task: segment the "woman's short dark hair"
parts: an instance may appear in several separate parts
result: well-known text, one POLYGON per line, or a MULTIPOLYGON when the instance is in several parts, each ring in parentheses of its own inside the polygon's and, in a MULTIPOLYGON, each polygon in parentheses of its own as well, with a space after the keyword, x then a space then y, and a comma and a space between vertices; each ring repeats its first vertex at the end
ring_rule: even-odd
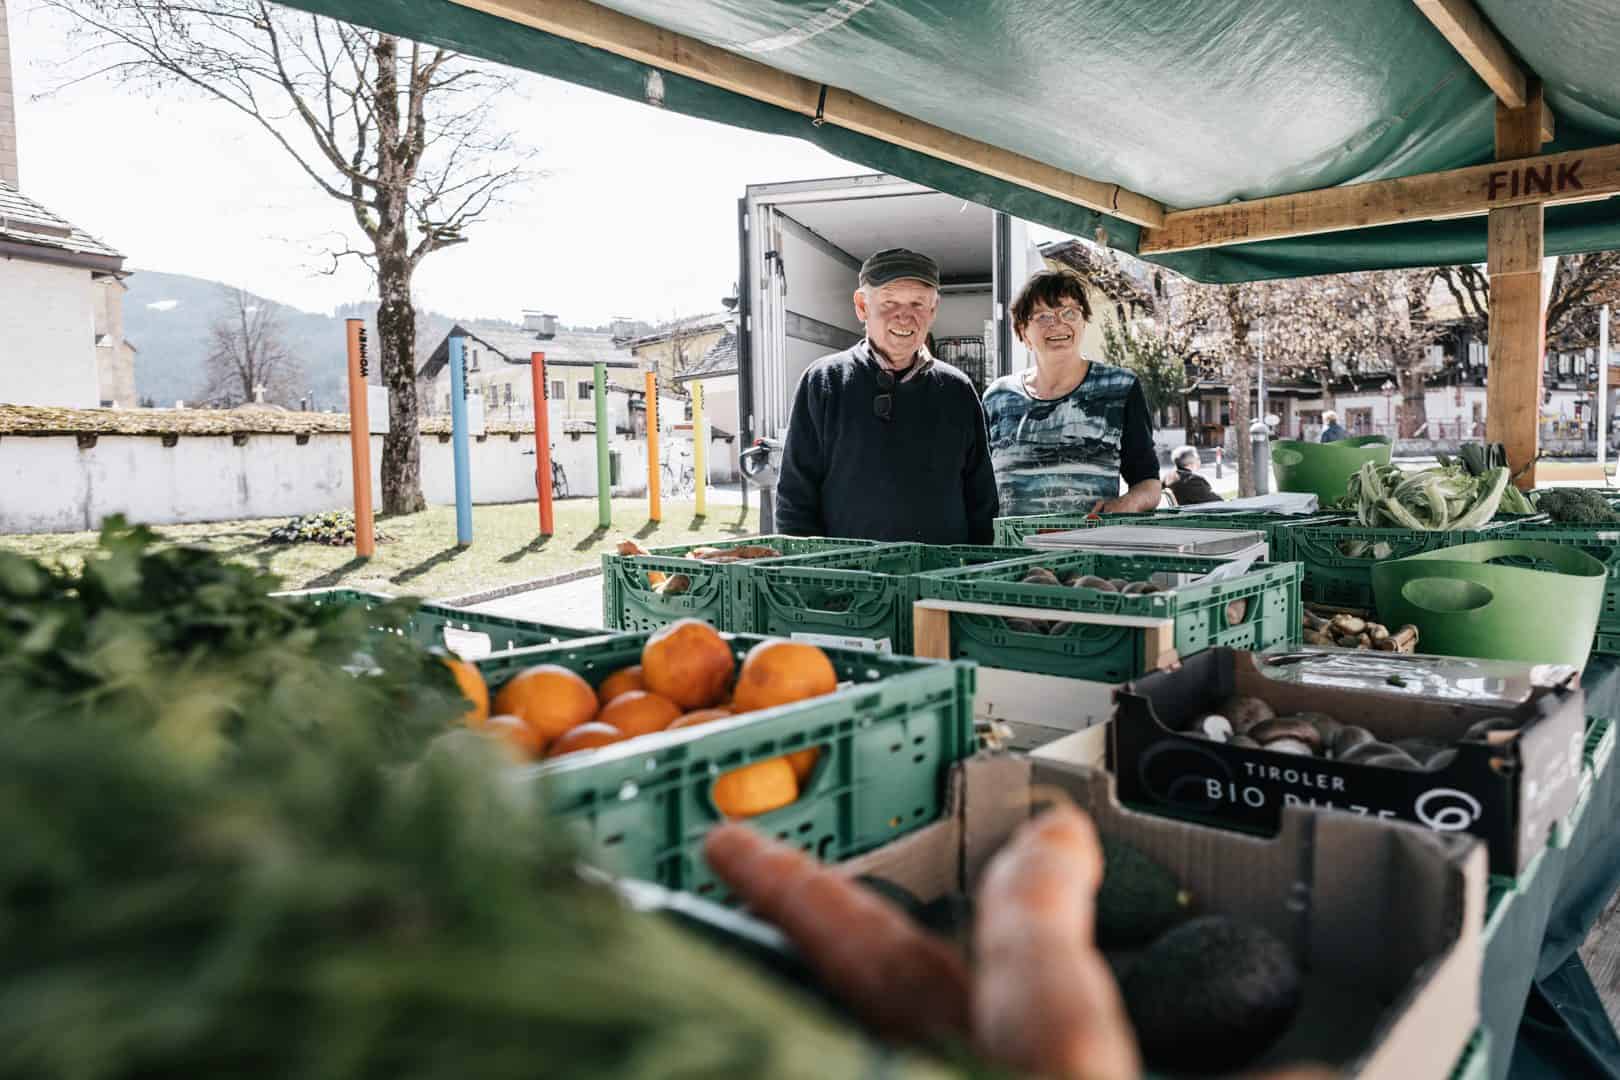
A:
POLYGON ((1030 277, 1013 302, 1012 309, 1015 336, 1021 337, 1032 317, 1037 303, 1052 309, 1060 309, 1068 300, 1079 308, 1087 322, 1091 322, 1092 314, 1084 280, 1071 270, 1040 271, 1030 277))

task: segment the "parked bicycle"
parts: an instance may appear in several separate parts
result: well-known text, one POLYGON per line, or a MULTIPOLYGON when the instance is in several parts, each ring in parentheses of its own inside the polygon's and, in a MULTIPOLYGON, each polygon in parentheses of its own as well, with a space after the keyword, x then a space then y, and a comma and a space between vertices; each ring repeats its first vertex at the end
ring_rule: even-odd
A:
MULTIPOLYGON (((552 480, 552 495, 554 499, 564 499, 569 497, 569 488, 565 471, 561 463, 554 455, 555 447, 552 446, 553 454, 550 461, 552 480)), ((535 471, 535 479, 537 498, 541 485, 541 476, 538 467, 535 471)), ((525 450, 521 453, 526 456, 535 456, 535 450, 525 450)))
POLYGON ((684 453, 676 451, 665 456, 660 464, 661 486, 664 492, 673 495, 690 495, 695 493, 695 475, 691 459, 684 453))

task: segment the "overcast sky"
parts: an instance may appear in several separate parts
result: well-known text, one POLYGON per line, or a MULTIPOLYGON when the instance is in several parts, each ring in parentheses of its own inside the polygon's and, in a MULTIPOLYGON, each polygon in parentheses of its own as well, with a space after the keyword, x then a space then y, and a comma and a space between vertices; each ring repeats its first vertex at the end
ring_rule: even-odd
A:
MULTIPOLYGON (((541 151, 536 164, 551 174, 512 196, 511 204, 470 232, 471 243, 430 256, 416 275, 417 304, 459 316, 517 318, 522 307, 542 307, 569 323, 600 323, 619 313, 650 319, 715 310, 737 275, 735 202, 748 184, 870 172, 796 139, 762 135, 692 119, 535 75, 523 74, 522 99, 503 107, 501 121, 541 151)), ((11 0, 9 10, 18 115, 20 180, 23 192, 124 252, 128 266, 219 279, 303 309, 326 312, 339 303, 375 297, 367 271, 355 262, 331 278, 317 274, 320 244, 353 220, 344 207, 322 194, 270 138, 228 107, 187 97, 138 98, 101 79, 35 101, 76 63, 63 16, 40 9, 32 0, 11 0)))

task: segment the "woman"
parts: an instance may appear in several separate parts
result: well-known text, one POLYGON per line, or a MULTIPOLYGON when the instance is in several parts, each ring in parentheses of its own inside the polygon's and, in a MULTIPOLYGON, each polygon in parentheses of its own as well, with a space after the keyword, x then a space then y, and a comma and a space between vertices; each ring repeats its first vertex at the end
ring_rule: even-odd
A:
POLYGON ((1086 511, 1105 513, 1154 510, 1162 493, 1147 404, 1136 375, 1126 369, 1093 361, 1082 354, 1081 341, 1092 314, 1083 281, 1070 271, 1048 271, 1032 275, 1011 306, 1015 333, 1035 356, 1034 366, 994 381, 984 394, 992 464, 1004 515, 1086 511), (1121 478, 1128 490, 1120 493, 1121 478))

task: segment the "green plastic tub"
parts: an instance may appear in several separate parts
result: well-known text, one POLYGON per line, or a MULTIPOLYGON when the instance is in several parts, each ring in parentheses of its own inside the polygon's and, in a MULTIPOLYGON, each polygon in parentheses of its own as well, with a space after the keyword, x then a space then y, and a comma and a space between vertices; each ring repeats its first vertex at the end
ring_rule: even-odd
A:
POLYGON ((1377 610, 1388 625, 1415 624, 1426 652, 1469 657, 1585 666, 1601 613, 1608 571, 1602 562, 1573 547, 1550 542, 1508 539, 1471 543, 1380 563, 1371 570, 1377 610))
MULTIPOLYGON (((723 900, 725 890, 701 856, 702 838, 723 819, 709 795, 715 778, 732 769, 812 747, 822 752, 797 802, 747 820, 756 829, 802 848, 825 862, 836 862, 881 845, 936 820, 944 809, 949 768, 976 750, 972 713, 976 674, 972 665, 826 648, 841 683, 835 693, 703 725, 654 735, 520 769, 517 782, 533 783, 552 820, 567 832, 591 862, 613 873, 723 900)), ((614 671, 638 663, 648 633, 613 635, 509 653, 475 662, 494 694, 515 674, 535 664, 557 664, 577 672, 595 687, 614 671)), ((762 637, 726 635, 738 663, 762 637)))
MULTIPOLYGON (((1040 621, 1042 610, 1156 618, 1173 622, 1173 648, 1183 657, 1218 645, 1255 651, 1296 640, 1300 632, 1299 568, 1293 564, 1253 563, 1245 572, 1224 580, 1177 585, 1156 594, 1130 595, 1093 589, 1023 583, 1021 579, 1034 566, 1045 566, 1062 576, 1072 572, 1136 581, 1206 574, 1223 565, 1221 560, 1201 557, 1048 552, 1020 560, 961 570, 921 574, 917 579, 921 598, 1029 608, 1028 619, 1040 621), (1236 615, 1235 624, 1228 619, 1229 604, 1236 615)), ((1042 634, 1012 625, 1003 616, 956 611, 950 613, 952 657, 1002 669, 1116 683, 1144 674, 1156 658, 1147 655, 1147 631, 1140 627, 1099 622, 1070 622, 1042 634)))
POLYGON ((1271 444, 1272 465, 1279 491, 1315 493, 1323 506, 1334 503, 1346 496, 1349 479, 1366 463, 1389 464, 1393 443, 1388 437, 1375 435, 1349 438, 1326 444, 1291 440, 1278 440, 1271 444))
POLYGON ((1497 537, 1502 526, 1493 522, 1478 530, 1424 530, 1364 527, 1357 524, 1318 524, 1309 522, 1277 532, 1278 539, 1269 552, 1272 562, 1298 562, 1302 568, 1302 597, 1309 602, 1365 609, 1376 608, 1371 571, 1383 561, 1413 556, 1497 537))

